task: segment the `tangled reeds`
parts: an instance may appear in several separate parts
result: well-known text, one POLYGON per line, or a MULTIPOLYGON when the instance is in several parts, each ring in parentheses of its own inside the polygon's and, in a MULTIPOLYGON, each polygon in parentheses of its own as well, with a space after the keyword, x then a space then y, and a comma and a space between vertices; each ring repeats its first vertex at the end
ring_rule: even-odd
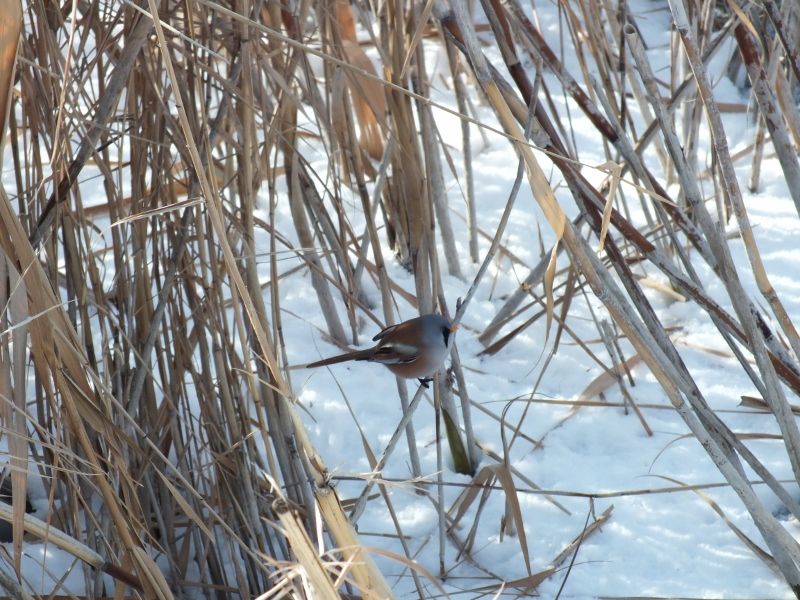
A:
MULTIPOLYGON (((406 416, 380 457, 365 451, 372 471, 359 497, 344 505, 299 416, 283 332, 282 253, 299 258, 297 269, 308 271, 329 341, 344 347, 356 339, 365 319, 384 325, 398 320, 397 297, 421 312, 463 313, 468 305, 446 306, 442 277, 464 278, 465 265, 513 257, 501 240, 517 192, 511 194, 497 230, 482 232, 472 178, 473 138, 487 128, 501 132, 520 158, 516 186, 530 187, 555 241, 479 338, 491 354, 543 317, 558 347, 573 299, 589 290, 602 301, 612 321, 596 326, 612 360, 574 410, 612 382, 624 386, 634 362, 645 365, 745 506, 768 546, 770 562, 800 598, 800 546, 756 495, 744 469, 751 469, 799 519, 799 502, 709 405, 644 290, 635 263, 659 274, 668 292, 689 300, 708 315, 777 422, 795 478, 800 480, 800 435, 787 394, 800 394, 800 337, 758 253, 705 66, 733 38, 752 89, 758 120, 750 186, 757 189, 763 154, 774 151, 800 213, 800 172, 796 151, 800 122, 791 94, 799 79, 797 9, 793 3, 695 2, 668 0, 675 32, 669 81, 657 79, 626 1, 560 0, 563 45, 580 68, 574 73, 541 33, 528 6, 518 0, 463 2, 264 1, 21 2, 0 0, 0 109, 4 172, 0 203, 0 400, 14 497, 1 516, 14 524, 10 568, 20 571, 24 531, 79 558, 86 597, 109 595, 125 587, 146 597, 391 597, 391 587, 371 557, 389 552, 366 547, 353 527, 368 502, 384 503, 404 555, 390 555, 412 575, 419 598, 439 594, 447 543, 469 557, 480 509, 466 539, 457 530, 472 504, 502 493, 508 508, 503 530, 517 534, 528 577, 501 585, 529 592, 569 560, 584 539, 611 517, 610 509, 593 520, 543 571, 533 572, 515 482, 537 489, 513 464, 473 439, 470 409, 483 410, 499 421, 505 450, 527 435, 522 426, 470 401, 457 351, 451 380, 438 379, 434 394, 458 469, 474 480, 452 506, 444 506, 442 453, 435 490, 424 488, 439 512, 440 573, 433 574, 414 562, 380 472, 396 444, 406 438, 413 476, 422 476, 411 414, 422 398, 397 385, 406 416), (593 185, 582 170, 569 119, 552 99, 560 95, 591 121, 613 165, 603 185, 593 185), (743 239, 762 299, 747 297, 721 224, 730 224, 743 239), (436 44, 447 57, 450 105, 434 104, 424 49, 436 44), (444 181, 461 172, 467 237, 456 240, 444 181), (462 161, 442 142, 433 107, 461 119, 462 161), (698 256, 724 285, 731 310, 709 296, 688 255, 698 256), (27 490, 34 476, 50 501, 47 526, 25 512, 27 490), (579 216, 568 218, 545 172, 552 167, 575 200, 579 216), (702 172, 697 137, 707 128, 713 140, 711 169, 702 172), (413 275, 413 285, 404 290, 386 272, 395 259, 413 275), (368 285, 380 291, 380 312, 364 296, 368 285), (280 230, 277 214, 289 211, 293 231, 280 230), (505 64, 488 62, 484 46, 497 48, 505 64), (484 102, 497 120, 481 119, 475 102, 484 102), (624 357, 616 343, 626 337, 634 353, 624 357), (627 104, 635 102, 646 124, 636 123, 627 104), (631 221, 632 206, 646 216, 646 226, 631 221), (478 253, 481 234, 491 242, 488 256, 478 253), (355 219, 342 190, 358 200, 355 219), (699 184, 713 181, 712 203, 699 184)), ((15 597, 27 597, 26 588, 4 574, 0 582, 15 597)), ((647 418, 627 395, 646 432, 647 418)), ((475 589, 493 594, 499 581, 475 589)), ((492 570, 473 562, 491 580, 492 570)))

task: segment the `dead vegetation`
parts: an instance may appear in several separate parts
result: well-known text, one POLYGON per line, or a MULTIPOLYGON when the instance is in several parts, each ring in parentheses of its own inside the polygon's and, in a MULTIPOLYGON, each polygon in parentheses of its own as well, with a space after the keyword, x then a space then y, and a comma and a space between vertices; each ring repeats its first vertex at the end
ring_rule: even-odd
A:
MULTIPOLYGON (((263 1, 20 2, 0 0, 0 79, 4 177, 0 210, 0 399, 14 494, 0 516, 14 523, 10 568, 19 568, 24 532, 72 553, 83 571, 87 598, 113 595, 105 571, 130 593, 150 598, 202 597, 391 597, 391 588, 353 527, 367 502, 384 504, 405 555, 391 555, 413 577, 420 598, 443 594, 438 578, 450 572, 442 550, 448 544, 487 578, 472 591, 489 596, 506 587, 526 595, 568 563, 583 540, 613 514, 596 515, 541 572, 532 571, 518 495, 521 489, 559 501, 513 467, 507 452, 514 443, 540 444, 498 412, 470 402, 456 352, 451 379, 438 381, 434 393, 458 469, 475 477, 453 506, 443 505, 444 463, 430 495, 439 512, 440 573, 431 573, 415 564, 380 472, 398 441, 407 439, 414 476, 421 476, 414 428, 407 418, 378 457, 363 444, 374 473, 357 499, 341 499, 305 431, 294 401, 282 327, 282 253, 302 258, 327 326, 322 334, 343 347, 352 342, 363 318, 384 325, 397 320, 396 303, 462 315, 485 269, 459 307, 444 304, 441 272, 461 277, 466 261, 518 260, 501 243, 515 192, 496 231, 481 231, 472 184, 470 139, 487 127, 501 130, 520 158, 517 186, 530 186, 557 241, 536 265, 519 264, 529 275, 479 336, 490 354, 540 319, 551 321, 554 352, 565 336, 595 354, 568 326, 570 304, 589 290, 601 298, 613 322, 598 322, 597 331, 609 358, 594 356, 603 372, 572 405, 575 412, 615 384, 648 433, 647 408, 624 392, 634 364, 644 363, 745 505, 769 548, 753 550, 783 576, 800 598, 800 546, 764 507, 745 474, 745 464, 800 518, 799 504, 706 401, 642 288, 652 284, 705 310, 762 397, 752 401, 775 415, 795 477, 800 480, 800 436, 788 395, 800 393, 800 338, 761 261, 733 168, 734 160, 752 160, 750 189, 757 189, 764 154, 775 153, 792 192, 800 195, 800 120, 792 95, 799 78, 797 8, 792 2, 688 1, 668 0, 675 29, 671 72, 656 77, 625 1, 560 0, 564 46, 577 56, 580 72, 569 72, 541 34, 529 5, 518 0, 481 0, 475 20, 463 2, 263 1), (738 47, 729 71, 748 75, 758 133, 747 155, 731 156, 705 67, 731 36, 738 47), (506 582, 470 555, 481 508, 491 495, 502 495, 508 508, 502 529, 518 538, 528 577, 506 582), (439 106, 462 119, 463 148, 446 148, 437 129, 423 53, 426 44, 438 44, 447 57, 453 107, 439 106), (589 117, 604 142, 609 162, 607 181, 596 187, 583 174, 568 115, 558 113, 555 94, 589 117), (720 223, 734 227, 745 244, 763 298, 746 296, 720 223), (444 182, 460 162, 468 238, 455 240, 444 182), (472 437, 470 410, 481 410, 500 422, 506 456, 495 454, 472 437), (725 285, 732 312, 711 298, 689 262, 689 252, 702 258, 725 285), (27 487, 34 476, 40 479, 53 508, 47 525, 24 513, 27 487), (540 161, 549 160, 580 208, 580 218, 567 220, 540 161), (387 274, 386 263, 397 260, 413 272, 414 289, 403 289, 387 274), (702 171, 697 141, 706 128, 714 139, 710 170, 702 171), (342 190, 353 191, 366 218, 356 228, 343 204, 342 190), (368 278, 381 290, 380 314, 366 306, 361 289, 368 278), (278 231, 275 211, 290 209, 294 232, 278 231), (327 155, 327 173, 311 166, 310 148, 327 155), (480 123, 475 102, 489 105, 497 122, 480 123), (627 216, 634 203, 648 216, 645 228, 627 216), (637 276, 634 264, 644 264, 666 284, 637 276), (487 62, 485 45, 499 48, 504 65, 487 62), (634 126, 630 102, 650 121, 645 128, 634 126), (649 169, 644 153, 657 155, 661 172, 649 169), (616 340, 622 335, 635 350, 625 357, 616 340), (481 235, 492 241, 486 256, 478 252, 481 235)), ((397 388, 409 418, 423 396, 397 388)), ((13 597, 27 597, 19 582, 4 575, 0 583, 13 597)))

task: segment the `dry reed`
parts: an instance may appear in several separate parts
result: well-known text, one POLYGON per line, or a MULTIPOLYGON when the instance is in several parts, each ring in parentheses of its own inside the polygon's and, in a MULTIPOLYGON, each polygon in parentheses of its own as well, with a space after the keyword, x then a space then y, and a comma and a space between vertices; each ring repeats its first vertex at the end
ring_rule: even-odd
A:
MULTIPOLYGON (((446 474, 440 447, 437 489, 418 485, 439 513, 440 572, 433 575, 415 563, 380 472, 402 436, 408 443, 412 475, 422 477, 412 413, 425 397, 397 384, 405 416, 387 447, 376 453, 361 435, 371 474, 347 513, 298 414, 284 340, 281 282, 292 270, 278 263, 282 251, 297 257, 310 276, 329 340, 343 347, 360 340, 363 317, 385 325, 396 321, 398 302, 423 312, 447 311, 441 271, 461 279, 467 264, 458 245, 482 268, 455 314, 460 321, 492 260, 510 260, 529 273, 478 337, 493 354, 542 317, 555 350, 567 333, 603 370, 571 408, 604 405, 592 399, 617 384, 647 434, 647 410, 626 391, 634 363, 645 364, 749 511, 772 554, 744 541, 800 594, 800 547, 757 497, 743 469, 746 463, 799 519, 797 502, 709 405, 643 290, 634 263, 661 274, 674 298, 688 299, 708 314, 737 362, 764 398, 750 401, 775 415, 796 478, 800 478, 800 436, 786 392, 800 393, 800 338, 759 257, 705 68, 725 40, 734 39, 751 86, 761 124, 754 142, 751 187, 757 188, 763 152, 775 152, 793 195, 800 193, 798 114, 790 95, 799 78, 797 11, 792 3, 729 1, 721 23, 714 0, 693 3, 690 17, 682 0, 669 0, 675 31, 669 86, 656 78, 625 2, 560 1, 565 45, 575 49, 579 73, 570 73, 519 0, 480 2, 488 26, 478 26, 462 2, 387 2, 299 1, 65 3, 0 1, 0 127, 9 179, 0 189, 0 412, 8 445, 14 497, 1 516, 13 524, 12 568, 19 572, 24 531, 48 541, 81 559, 87 598, 115 593, 99 569, 145 598, 180 597, 191 591, 206 597, 391 597, 391 587, 371 557, 386 552, 369 549, 353 528, 368 502, 379 502, 388 511, 403 553, 391 557, 411 573, 419 598, 443 593, 437 579, 452 570, 444 551, 449 544, 488 580, 471 591, 492 594, 503 586, 530 594, 611 517, 611 510, 595 518, 539 573, 532 572, 528 543, 534 534, 520 511, 519 494, 539 493, 560 508, 553 491, 541 490, 509 460, 513 444, 541 445, 526 430, 527 408, 513 424, 504 413, 470 399, 457 351, 453 377, 440 378, 433 397, 461 471, 475 476, 454 504, 445 506, 446 474), (505 248, 503 234, 516 189, 496 230, 481 232, 471 164, 476 126, 501 132, 520 158, 517 186, 529 186, 555 235, 537 265, 525 265, 505 248), (455 239, 445 182, 457 165, 437 128, 424 52, 432 46, 447 54, 453 108, 439 107, 461 118, 466 238, 455 239), (516 534, 527 577, 505 582, 471 554, 484 505, 500 494, 507 510, 501 532, 516 534), (605 184, 594 187, 583 175, 568 115, 558 113, 556 94, 589 119, 604 143, 610 166, 605 184), (569 329, 570 308, 589 290, 603 301, 614 324, 596 319, 602 355, 569 329), (767 308, 745 293, 725 238, 715 224, 734 217, 767 308), (497 455, 473 438, 471 407, 498 421, 505 454, 497 455), (34 472, 41 479, 52 507, 49 529, 24 512, 26 492, 34 472), (726 288, 732 314, 708 295, 688 257, 691 252, 707 263, 726 288), (549 160, 576 201, 580 216, 567 220, 541 162, 549 160), (696 140, 702 127, 713 131, 713 170, 700 172, 696 140), (386 269, 394 259, 413 273, 413 289, 401 289, 386 269), (360 230, 351 220, 341 190, 358 199, 365 220, 360 230), (487 60, 476 30, 497 48, 506 73, 487 60), (699 190, 703 177, 711 177, 717 193, 712 211, 699 190), (665 177, 657 177, 642 158, 652 144, 665 177), (368 286, 378 288, 383 306, 373 313, 363 293, 368 286), (278 231, 276 211, 289 209, 294 232, 278 231), (480 96, 497 121, 483 124, 474 105, 480 96), (638 229, 629 215, 637 200, 648 226, 638 229), (642 128, 629 113, 632 100, 649 122, 642 128), (312 153, 324 155, 326 174, 314 170, 312 153), (257 256, 266 252, 269 280, 265 285, 257 256), (764 43, 766 19, 778 34, 775 43, 764 43), (669 195, 664 181, 680 183, 679 198, 669 195), (479 235, 489 237, 490 250, 479 256, 479 235), (458 524, 474 509, 466 537, 458 524), (531 75, 527 63, 554 76, 531 75), (623 356, 619 336, 634 349, 623 356)), ((702 486, 633 490, 630 494, 673 492, 702 486)), ((0 581, 14 597, 27 597, 16 581, 0 581)))

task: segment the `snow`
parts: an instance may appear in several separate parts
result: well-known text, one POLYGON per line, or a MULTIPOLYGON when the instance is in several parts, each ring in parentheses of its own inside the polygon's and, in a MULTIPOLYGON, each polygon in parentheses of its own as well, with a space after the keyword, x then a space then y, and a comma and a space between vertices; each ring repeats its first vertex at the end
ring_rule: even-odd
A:
MULTIPOLYGON (((791 598, 791 590, 732 531, 709 504, 712 500, 745 535, 765 549, 764 543, 743 506, 668 401, 652 375, 641 364, 632 370, 636 386, 628 387, 654 434, 649 438, 634 413, 619 406, 625 400, 616 385, 605 390, 608 407, 582 407, 569 418, 569 405, 536 402, 529 399, 575 400, 601 370, 566 334, 536 391, 534 387, 554 339, 541 319, 493 356, 478 358, 482 347, 476 337, 528 271, 504 257, 491 266, 456 338, 471 399, 499 415, 508 402, 507 421, 516 425, 527 407, 521 432, 544 443, 538 448, 524 438, 516 441, 510 453, 511 464, 571 512, 567 515, 515 476, 534 573, 541 570, 582 531, 589 510, 598 515, 613 505, 610 521, 582 543, 561 595, 565 598, 628 597, 791 598), (714 487, 692 491, 679 489, 682 484, 714 487)), ((315 419, 305 419, 315 445, 336 477, 370 471, 351 416, 341 407, 340 393, 348 399, 374 453, 379 453, 402 416, 394 379, 378 365, 355 363, 292 374, 299 398, 315 419)), ((774 418, 738 407, 741 395, 758 395, 735 362, 709 319, 692 303, 676 302, 654 290, 645 290, 666 326, 679 327, 677 348, 712 407, 738 433, 777 434, 774 418)), ((798 317, 797 251, 793 243, 800 223, 775 158, 763 163, 761 191, 745 197, 767 272, 792 317, 798 317)), ((494 232, 516 174, 517 158, 502 137, 490 131, 488 147, 473 133, 474 174, 481 229, 494 232)), ((527 575, 517 536, 501 538, 500 523, 506 504, 500 489, 493 491, 480 516, 472 558, 498 576, 511 580, 527 575)), ((438 573, 438 521, 433 501, 396 485, 389 487, 391 501, 416 560, 430 572, 438 573)), ((293 314, 284 316, 290 362, 300 364, 338 353, 304 322, 325 327, 306 280, 304 301, 300 289, 290 293, 293 314)), ((530 268, 539 260, 539 223, 545 249, 555 240, 524 184, 502 242, 530 268)), ((668 58, 668 11, 646 11, 652 3, 631 3, 657 72, 668 58)), ((597 183, 606 175, 593 168, 607 161, 593 127, 574 105, 569 108, 585 175, 597 183)), ((450 541, 446 544, 447 591, 453 594, 497 582, 461 558, 450 541)), ((436 481, 435 423, 432 404, 423 403, 413 417, 423 472, 436 481)), ((793 479, 781 440, 761 438, 745 442, 778 478, 793 479)), ((755 130, 748 114, 724 114, 732 153, 752 142, 755 130)), ((358 526, 363 533, 395 533, 383 500, 371 501, 358 526)), ((398 562, 377 558, 399 597, 418 597, 412 579, 398 562)), ((599 340, 585 302, 575 299, 567 322, 581 340, 599 340)), ((473 408, 477 440, 502 455, 499 423, 473 408)), ((747 103, 747 98, 718 73, 727 53, 723 50, 711 64, 717 101, 747 103)), ((452 310, 478 269, 469 262, 461 246, 466 282, 444 275, 445 295, 452 310)), ((401 442, 381 475, 386 478, 411 478, 407 447, 401 442)), ((741 240, 729 242, 751 298, 760 299, 741 240)), ((575 204, 542 153, 537 153, 568 217, 576 214, 575 204)), ((460 130, 451 114, 433 111, 445 143, 459 148, 460 130)), ((723 288, 705 263, 692 256, 710 294, 730 310, 723 288)), ((445 469, 445 506, 450 507, 469 479, 445 469)), ((799 527, 764 486, 755 486, 769 509, 780 515, 795 538, 799 527)), ((537 6, 550 42, 557 47, 556 11, 541 3, 537 6)), ((536 590, 542 598, 555 597, 565 577, 566 564, 536 590)), ((450 179, 448 187, 452 212, 465 215, 460 185, 450 179)), ((363 486, 344 476, 337 489, 342 498, 357 497, 363 486)), ((390 264, 390 276, 410 290, 412 281, 399 265, 390 264)), ((396 541, 367 534, 364 542, 403 551, 396 541)), ((461 522, 458 538, 465 539, 474 519, 476 502, 461 522)), ((746 191, 749 160, 737 163, 741 186, 746 191)), ((464 220, 455 216, 456 240, 466 240, 464 220)), ((701 170, 708 155, 708 134, 701 134, 701 170)), ((362 332, 361 343, 366 345, 378 327, 369 323, 362 332)), ((601 343, 589 344, 605 363, 610 362, 601 343)), ((480 120, 497 127, 489 110, 483 108, 480 120)), ((645 158, 656 174, 661 168, 650 152, 645 158)), ((415 316, 411 308, 400 303, 402 319, 415 316)), ((450 107, 446 89, 433 99, 450 107)), ((598 301, 589 299, 596 314, 606 315, 598 301)), ((430 65, 437 61, 437 48, 428 47, 430 65)), ((491 61, 501 62, 491 47, 484 47, 491 61)), ((626 358, 632 355, 630 344, 620 341, 626 358)), ((567 67, 578 73, 574 58, 566 57, 567 67)), ((655 268, 646 267, 647 274, 659 278, 655 268)), ((562 112, 564 98, 553 95, 562 112)), ((481 239, 481 257, 489 245, 481 239)), ((532 314, 529 309, 514 325, 532 314)))
MULTIPOLYGON (((791 598, 791 590, 740 539, 708 503, 713 500, 731 522, 759 546, 766 548, 746 510, 672 407, 652 375, 640 364, 633 369, 635 385, 628 388, 653 431, 649 437, 634 412, 620 407, 625 399, 616 385, 606 389, 602 398, 609 406, 587 406, 576 410, 561 401, 575 400, 602 370, 566 332, 551 362, 546 361, 555 339, 541 318, 493 356, 482 357, 477 335, 529 272, 503 256, 492 265, 468 311, 456 339, 465 372, 469 397, 496 415, 502 414, 525 435, 510 447, 509 464, 563 506, 569 514, 514 475, 534 574, 542 569, 581 532, 590 510, 595 516, 614 506, 609 521, 581 544, 560 597, 574 599, 605 597, 791 598), (696 491, 678 489, 682 484, 700 486, 696 491)), ((340 498, 357 498, 365 485, 358 478, 370 472, 355 417, 374 455, 379 455, 402 417, 395 379, 378 364, 349 363, 316 370, 292 370, 292 381, 311 440, 332 473, 340 498)), ((735 432, 763 434, 745 443, 779 479, 793 479, 782 441, 765 436, 779 433, 773 417, 738 407, 742 395, 758 395, 730 354, 709 319, 694 304, 677 302, 651 289, 645 290, 665 325, 678 327, 677 348, 709 402, 735 432)), ((764 264, 791 317, 800 318, 799 250, 794 243, 800 232, 800 222, 775 158, 763 163, 761 191, 745 197, 764 264)), ((403 439, 382 471, 393 507, 416 562, 434 575, 439 569, 436 487, 428 486, 429 497, 412 489, 407 445, 403 439)), ((318 333, 326 328, 306 269, 281 281, 284 335, 289 364, 301 365, 339 352, 318 333)), ((517 171, 517 159, 505 138, 489 130, 486 147, 473 125, 474 174, 480 229, 494 233, 517 171)), ((498 486, 487 500, 475 530, 472 561, 508 581, 527 576, 518 536, 500 534, 506 496, 498 486)), ((527 187, 523 183, 502 243, 530 269, 555 240, 527 187)), ((452 177, 446 182, 465 280, 443 275, 444 292, 452 312, 479 268, 468 261, 463 186, 452 177)), ((659 75, 669 56, 669 13, 643 0, 630 3, 659 75)), ((25 548, 24 573, 32 589, 47 593, 54 587, 39 562, 57 579, 72 567, 73 558, 54 548, 30 541, 25 548)), ((442 585, 455 597, 472 597, 462 591, 499 582, 465 559, 448 539, 443 560, 449 574, 442 585)), ((403 553, 384 500, 370 500, 358 524, 364 544, 403 553)), ((595 167, 607 161, 590 121, 570 104, 571 122, 586 176, 596 184, 606 176, 595 167)), ((432 402, 423 401, 413 417, 423 474, 435 483, 437 470, 436 427, 432 402)), ((566 323, 606 363, 610 362, 584 299, 575 298, 566 323)), ((418 597, 410 572, 401 563, 376 554, 375 559, 400 599, 418 597)), ((732 153, 752 142, 755 130, 748 114, 725 114, 724 118, 732 153)), ((473 408, 475 433, 479 442, 502 456, 503 442, 498 421, 473 408)), ((459 123, 451 114, 434 109, 436 121, 461 176, 459 123)), ((720 75, 724 51, 710 65, 718 101, 747 102, 734 85, 720 75)), ((543 153, 536 152, 568 217, 577 213, 573 200, 543 153)), ((741 240, 729 242, 750 296, 761 302, 741 240)), ((470 479, 446 467, 443 473, 445 506, 451 507, 470 479)), ((558 49, 558 12, 548 3, 537 3, 542 30, 558 49)), ((724 290, 706 264, 693 255, 694 265, 713 297, 730 310, 724 290)), ((792 536, 799 537, 798 524, 764 486, 755 486, 769 509, 779 515, 792 536)), ((565 580, 568 561, 536 590, 542 598, 555 597, 565 580)), ((389 277, 411 292, 414 278, 393 260, 388 260, 389 277)), ((355 231, 364 223, 357 197, 341 189, 355 231)), ((278 229, 297 245, 286 202, 277 207, 278 229)), ((435 78, 434 101, 455 109, 442 78, 435 78)), ((455 533, 466 540, 476 516, 477 499, 455 533)), ((425 43, 431 74, 444 57, 434 43, 425 43)), ((318 147, 310 162, 323 181, 329 165, 318 147)), ((78 569, 64 581, 65 588, 79 594, 85 583, 78 569)), ((366 318, 358 342, 365 344, 380 328, 366 318)), ((368 301, 378 308, 381 295, 365 276, 368 301)), ((749 174, 749 160, 736 164, 743 191, 749 174)), ((417 315, 398 295, 397 302, 402 320, 417 315)), ((47 507, 42 486, 31 491, 34 504, 47 507)), ((301 261, 287 254, 278 264, 287 272, 301 261)), ((480 120, 497 128, 492 112, 483 106, 480 120)), ((701 161, 708 155, 708 134, 701 135, 701 161)), ((605 317, 603 306, 589 295, 592 311, 605 317)), ((574 55, 564 59, 571 72, 580 72, 574 55)), ((554 94, 554 102, 565 116, 565 98, 554 94)), ((496 50, 483 48, 495 64, 502 63, 496 50)), ((645 158, 657 174, 659 166, 651 151, 645 158)), ((619 341, 626 359, 633 353, 624 338, 619 341)), ((263 231, 257 252, 269 250, 263 231)), ((268 260, 262 258, 263 278, 268 278, 268 260)), ((421 578, 431 597, 437 589, 421 578)), ((481 258, 489 243, 480 239, 481 258)), ((10 188, 12 175, 6 170, 4 179, 10 188)), ((646 267, 647 274, 658 278, 654 268, 646 267)), ((260 196, 265 212, 269 196, 260 196)), ((501 597, 518 596, 513 588, 501 597)), ((532 315, 530 308, 515 324, 532 315)), ((482 467, 494 462, 483 457, 482 467)))

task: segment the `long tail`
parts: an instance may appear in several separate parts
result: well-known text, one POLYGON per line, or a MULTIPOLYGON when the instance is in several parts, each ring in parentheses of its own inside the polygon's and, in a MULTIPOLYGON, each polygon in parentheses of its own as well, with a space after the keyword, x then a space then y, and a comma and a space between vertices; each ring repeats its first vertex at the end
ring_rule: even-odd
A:
POLYGON ((374 353, 374 349, 370 348, 370 349, 346 353, 344 354, 324 359, 306 365, 306 368, 313 368, 330 365, 353 360, 368 360, 374 353))

